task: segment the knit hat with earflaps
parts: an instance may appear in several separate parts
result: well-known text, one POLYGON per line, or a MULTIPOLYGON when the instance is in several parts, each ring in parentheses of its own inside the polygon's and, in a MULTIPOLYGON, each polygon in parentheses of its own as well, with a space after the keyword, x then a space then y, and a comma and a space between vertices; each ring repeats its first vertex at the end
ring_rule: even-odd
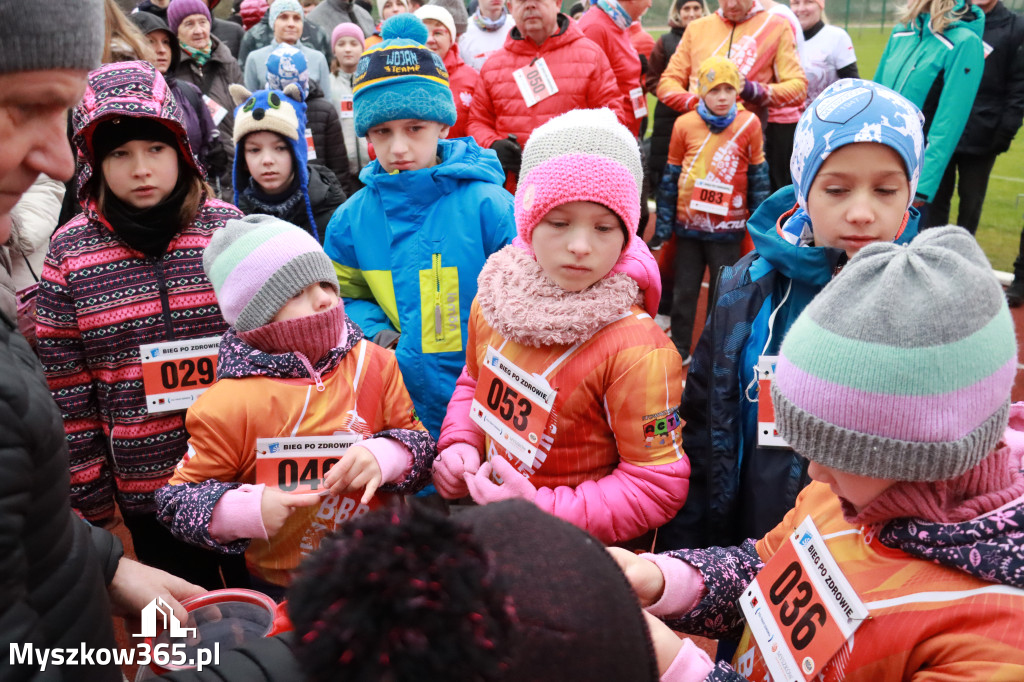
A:
POLYGON ((901 481, 940 481, 960 476, 990 454, 1006 429, 1017 355, 1014 327, 1002 290, 983 251, 967 230, 951 226, 925 231, 906 246, 877 242, 864 247, 806 308, 784 338, 771 392, 779 434, 800 454, 823 465, 857 475, 901 481))
POLYGON ((268 57, 266 62, 267 74, 267 89, 283 91, 290 84, 294 83, 300 88, 303 102, 307 100, 309 91, 309 70, 307 61, 304 54, 294 46, 287 44, 279 44, 268 57))

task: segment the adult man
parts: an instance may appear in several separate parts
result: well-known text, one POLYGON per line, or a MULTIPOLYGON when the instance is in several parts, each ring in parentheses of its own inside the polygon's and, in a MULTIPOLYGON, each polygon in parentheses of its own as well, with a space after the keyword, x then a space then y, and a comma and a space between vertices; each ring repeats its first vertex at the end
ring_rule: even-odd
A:
MULTIPOLYGON (((244 68, 249 56, 252 52, 267 46, 274 42, 274 30, 270 15, 273 8, 274 2, 270 2, 270 7, 264 15, 262 19, 246 32, 241 45, 238 56, 238 62, 244 68)), ((327 34, 318 26, 310 21, 304 21, 300 28, 300 36, 298 40, 306 47, 321 53, 328 63, 333 56, 327 34)), ((299 7, 298 13, 304 17, 304 12, 300 4, 296 2, 299 7)))
POLYGON ((765 11, 759 0, 721 0, 720 7, 715 13, 692 22, 687 28, 679 45, 662 75, 657 92, 659 100, 678 111, 685 112, 694 109, 698 102, 695 84, 697 71, 701 63, 710 56, 726 56, 736 64, 745 80, 741 96, 744 106, 758 115, 765 123, 769 106, 778 107, 802 102, 806 96, 807 82, 800 64, 794 42, 794 34, 784 18, 765 11))
MULTIPOLYGON (((983 40, 987 48, 982 78, 965 127, 940 183, 927 216, 929 226, 940 226, 949 223, 950 202, 955 182, 959 199, 959 211, 956 223, 974 234, 978 226, 990 174, 997 156, 1008 150, 1024 116, 1024 17, 1011 11, 999 0, 975 0, 974 4, 985 13, 983 40)), ((1019 284, 1017 290, 1018 302, 1024 291, 1019 284)))
POLYGON ((268 45, 250 53, 246 59, 244 71, 244 85, 251 91, 266 89, 267 69, 267 59, 279 44, 285 43, 293 46, 302 52, 306 59, 310 78, 317 83, 327 99, 331 98, 331 86, 330 71, 323 54, 301 43, 304 20, 304 13, 298 0, 276 0, 267 13, 269 25, 273 27, 273 41, 268 45))
POLYGON ((479 72, 489 55, 502 47, 508 34, 515 25, 505 6, 505 0, 481 0, 478 9, 470 18, 466 31, 458 40, 459 50, 466 63, 479 72))
MULTIPOLYGON (((6 640, 2 647, 33 645, 34 649, 116 647, 110 613, 138 618, 142 607, 160 595, 181 617, 185 614, 177 600, 204 590, 166 573, 124 558, 120 541, 106 531, 86 524, 70 510, 67 448, 60 414, 26 341, 18 334, 7 252, 0 248, 0 391, 0 527, 0 632, 6 640)), ((65 181, 73 175, 74 163, 66 133, 66 112, 84 93, 88 69, 98 66, 104 34, 101 0, 40 0, 27 4, 13 0, 0 0, 0 133, 0 245, 9 239, 11 209, 40 173, 65 181)), ((55 675, 64 679, 122 680, 117 665, 62 667, 55 675)), ((8 659, 2 676, 33 677, 40 671, 36 665, 18 665, 8 659)))
POLYGON ((578 24, 585 36, 595 42, 608 57, 623 98, 623 109, 632 117, 628 126, 634 135, 638 135, 642 119, 646 118, 646 96, 642 87, 642 69, 639 55, 632 43, 629 31, 631 23, 638 20, 651 6, 651 0, 597 0, 595 7, 584 13, 578 24))
POLYGON ((624 125, 630 126, 634 118, 631 110, 627 114, 608 59, 599 46, 585 37, 573 20, 559 12, 560 0, 509 0, 509 9, 517 25, 509 34, 503 48, 491 54, 482 69, 470 112, 469 134, 483 146, 494 149, 507 175, 512 176, 518 174, 522 149, 534 128, 556 116, 577 108, 610 107, 624 125), (529 83, 546 83, 538 92, 529 83))
POLYGON ((331 34, 336 26, 341 23, 356 23, 363 32, 364 36, 371 36, 375 30, 375 24, 371 15, 366 9, 348 0, 323 0, 320 4, 309 13, 308 17, 309 23, 319 26, 327 35, 331 34))

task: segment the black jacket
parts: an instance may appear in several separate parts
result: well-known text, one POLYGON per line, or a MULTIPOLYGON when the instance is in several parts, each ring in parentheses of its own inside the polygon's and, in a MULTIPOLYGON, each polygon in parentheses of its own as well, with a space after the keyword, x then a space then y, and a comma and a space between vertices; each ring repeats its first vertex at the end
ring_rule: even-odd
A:
POLYGON ((347 196, 349 196, 359 189, 355 179, 350 172, 346 147, 338 113, 333 103, 325 97, 319 84, 310 79, 307 100, 307 124, 312 134, 316 158, 309 162, 325 166, 331 170, 347 196))
MULTIPOLYGON (((316 221, 319 235, 319 241, 323 243, 327 226, 335 211, 347 198, 333 173, 328 168, 311 162, 308 166, 309 170, 309 184, 308 189, 313 215, 316 221)), ((302 228, 312 234, 305 203, 299 200, 286 215, 275 215, 279 218, 302 228)), ((254 203, 247 193, 239 191, 237 207, 247 215, 268 212, 254 203)), ((249 177, 245 170, 244 183, 248 185, 249 177)))
MULTIPOLYGON (((245 32, 237 57, 238 63, 244 68, 247 57, 251 52, 271 44, 273 40, 273 31, 269 24, 269 12, 267 12, 260 21, 245 32)), ((323 53, 329 65, 334 56, 330 45, 329 38, 319 26, 308 20, 303 22, 303 31, 299 41, 308 47, 323 53)))
MULTIPOLYGON (((37 359, 11 319, 0 312, 0 471, 0 616, 0 630, 6 639, 1 645, 7 657, 12 644, 42 648, 116 647, 107 590, 122 553, 121 543, 108 532, 87 524, 72 512, 69 501, 70 475, 63 423, 37 359)), ((37 665, 17 665, 6 659, 0 675, 4 680, 43 678, 119 682, 122 678, 118 666, 49 666, 41 676, 37 665)))
MULTIPOLYGON (((648 158, 647 170, 652 186, 657 187, 666 163, 674 121, 682 114, 658 100, 656 103, 653 115, 653 125, 650 140, 650 154, 648 158)), ((657 41, 650 60, 647 78, 648 92, 656 92, 661 75, 675 51, 681 39, 685 29, 681 27, 673 27, 670 31, 662 35, 657 41)))
POLYGON ((997 155, 1008 149, 1024 118, 1024 16, 1010 11, 1002 2, 998 2, 986 16, 983 39, 993 49, 986 59, 982 79, 967 122, 956 149, 956 153, 982 155, 997 155))
POLYGON ((232 55, 237 58, 245 32, 243 28, 238 24, 215 17, 212 22, 211 33, 227 46, 232 55))

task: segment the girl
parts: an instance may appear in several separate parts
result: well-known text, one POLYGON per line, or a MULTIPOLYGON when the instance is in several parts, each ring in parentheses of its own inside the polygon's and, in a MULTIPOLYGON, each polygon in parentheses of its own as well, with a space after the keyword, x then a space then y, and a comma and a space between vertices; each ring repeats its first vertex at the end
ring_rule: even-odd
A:
POLYGON ((322 243, 327 225, 336 208, 345 202, 346 196, 333 173, 324 166, 307 163, 306 108, 297 85, 291 83, 284 91, 266 90, 250 93, 240 85, 232 85, 232 93, 238 101, 235 117, 234 141, 237 147, 234 171, 235 203, 246 214, 258 213, 269 214, 301 227, 322 243))
POLYGON ((441 454, 433 472, 438 491, 449 500, 469 494, 480 504, 519 496, 611 543, 634 539, 659 526, 676 512, 687 495, 689 464, 682 450, 677 409, 682 385, 680 357, 652 318, 660 295, 657 269, 647 249, 636 236, 642 168, 636 141, 608 109, 573 111, 536 128, 525 151, 515 207, 518 241, 489 258, 481 273, 469 324, 466 365, 449 406, 440 437, 441 454))
POLYGON ((457 117, 456 122, 449 130, 448 139, 468 136, 467 128, 470 108, 479 76, 477 72, 466 64, 461 57, 455 35, 456 30, 454 20, 448 10, 438 5, 424 5, 414 13, 424 24, 428 30, 427 48, 442 59, 449 76, 449 84, 455 103, 457 117))
POLYGON ((159 515, 177 537, 225 552, 243 553, 260 589, 279 597, 302 557, 317 548, 321 537, 349 517, 365 513, 379 485, 393 492, 414 492, 427 481, 435 452, 433 441, 417 419, 393 354, 365 340, 360 330, 346 317, 332 263, 316 241, 298 228, 271 217, 256 215, 232 222, 214 237, 204 256, 204 268, 212 281, 230 327, 220 346, 219 381, 189 410, 187 424, 191 436, 187 455, 165 488, 158 491, 159 515), (310 476, 307 462, 289 478, 280 478, 279 457, 266 459, 278 449, 257 439, 274 439, 283 454, 319 436, 317 453, 341 435, 352 436, 351 447, 326 448, 330 457, 305 456, 318 472, 310 476), (313 491, 306 495, 286 493, 277 486, 313 491))
POLYGON ((824 0, 790 0, 790 7, 800 23, 804 39, 804 44, 801 59, 808 81, 807 102, 811 102, 831 83, 842 78, 858 78, 859 74, 852 40, 847 32, 838 26, 828 24, 824 11, 824 0))
POLYGON ((177 104, 161 75, 147 62, 126 62, 107 65, 90 74, 85 96, 73 114, 74 143, 79 155, 78 195, 83 212, 55 233, 44 265, 37 309, 40 356, 54 397, 62 412, 70 454, 72 505, 91 522, 110 522, 117 502, 140 560, 211 589, 221 584, 216 554, 176 542, 155 520, 153 492, 164 484, 187 449, 183 409, 160 410, 160 377, 149 379, 141 363, 142 346, 195 339, 216 341, 226 329, 211 285, 202 270, 201 255, 213 234, 229 218, 241 216, 235 207, 212 198, 186 137, 177 104))
MULTIPOLYGON (((817 680, 1007 680, 1024 678, 1024 631, 1018 626, 1024 613, 1024 479, 1019 470, 1024 444, 1024 405, 1009 403, 1018 360, 1013 321, 985 254, 965 229, 949 226, 924 233, 907 246, 879 242, 865 247, 800 315, 782 344, 771 391, 779 435, 810 460, 811 482, 782 522, 758 542, 748 538, 741 545, 636 556, 613 550, 643 603, 679 631, 740 642, 732 667, 712 662, 691 647, 671 662, 690 671, 685 680, 781 679, 779 658, 817 680), (831 648, 821 642, 834 636, 831 648)), ((667 628, 651 628, 655 639, 679 647, 683 642, 667 628)))
POLYGON ((359 26, 353 23, 344 22, 334 28, 331 38, 332 49, 334 56, 331 66, 331 90, 339 115, 349 162, 349 170, 354 182, 361 188, 358 178, 359 173, 370 160, 366 139, 355 134, 353 99, 353 82, 357 65, 364 48, 364 36, 359 26))

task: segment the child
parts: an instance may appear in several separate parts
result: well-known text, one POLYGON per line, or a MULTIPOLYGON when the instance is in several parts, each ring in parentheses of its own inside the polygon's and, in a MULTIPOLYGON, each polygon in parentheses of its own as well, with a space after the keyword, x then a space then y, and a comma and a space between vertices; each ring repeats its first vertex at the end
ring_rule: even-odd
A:
POLYGON ((501 187, 505 177, 493 152, 482 149, 471 139, 442 140, 457 117, 442 60, 425 48, 426 30, 416 17, 402 14, 385 22, 386 41, 362 54, 355 80, 354 100, 356 133, 372 142, 378 158, 363 169, 360 178, 366 186, 340 208, 329 225, 324 249, 334 262, 349 315, 372 341, 394 347, 419 417, 433 436, 439 433, 445 409, 465 360, 468 312, 476 292, 477 277, 487 257, 509 243, 515 235, 512 197, 501 187), (404 73, 390 73, 389 61, 402 60, 404 73))
POLYGON ((700 100, 696 109, 679 117, 674 123, 667 162, 658 195, 657 241, 667 241, 674 232, 677 237, 674 264, 674 288, 672 300, 672 337, 685 365, 689 364, 691 342, 705 268, 709 274, 708 303, 715 301, 719 269, 736 263, 741 255, 742 239, 749 214, 767 197, 769 190, 768 170, 764 158, 760 121, 750 111, 738 110, 737 99, 742 79, 734 63, 725 57, 710 57, 701 64, 696 78, 700 100))
MULTIPOLYGON (((882 242, 866 246, 810 304, 791 327, 781 347, 772 392, 779 434, 809 460, 812 479, 782 523, 760 540, 747 539, 738 547, 685 550, 641 557, 615 552, 643 603, 679 631, 733 640, 742 632, 734 670, 683 654, 695 680, 763 679, 765 665, 773 666, 776 648, 789 649, 804 672, 821 680, 1024 679, 1024 541, 1024 480, 1019 471, 1024 444, 1024 404, 1009 404, 1018 358, 1013 322, 985 254, 965 229, 950 226, 923 233, 907 247, 882 242), (760 628, 782 622, 770 647, 760 628), (820 643, 830 632, 838 637, 827 650, 820 643), (840 633, 839 624, 856 630, 840 633)), ((673 633, 660 630, 666 641, 680 642, 673 633)))
POLYGON ((236 102, 234 136, 236 148, 233 178, 236 205, 246 214, 269 214, 303 228, 322 244, 331 215, 347 198, 333 173, 323 165, 307 163, 308 146, 305 133, 306 127, 305 107, 298 86, 292 83, 284 91, 263 90, 252 93, 237 84, 230 87, 236 102))
POLYGON ((428 478, 435 445, 416 418, 393 355, 364 340, 361 331, 346 317, 331 263, 314 239, 298 228, 271 217, 255 215, 231 222, 212 240, 204 256, 204 268, 213 282, 230 328, 221 342, 218 381, 188 410, 189 450, 167 485, 158 492, 159 516, 177 537, 224 552, 246 552, 247 564, 259 587, 279 594, 302 557, 317 547, 320 537, 348 517, 364 513, 377 488, 399 493, 416 491, 428 478), (355 434, 363 439, 348 449, 326 475, 323 485, 333 494, 318 498, 320 471, 326 471, 331 460, 321 460, 306 496, 277 490, 278 468, 264 476, 259 455, 261 438, 282 439, 284 452, 304 437, 355 434))
POLYGON ((149 412, 155 405, 146 398, 153 385, 144 381, 140 346, 200 338, 215 343, 226 328, 211 285, 202 269, 201 254, 215 232, 229 219, 242 216, 233 206, 213 198, 187 140, 178 105, 162 76, 147 62, 125 62, 106 65, 91 73, 85 96, 73 113, 74 143, 79 155, 78 196, 83 212, 54 233, 43 270, 37 305, 39 352, 54 398, 62 412, 70 456, 72 505, 87 519, 100 524, 112 520, 116 501, 129 531, 139 560, 211 589, 221 585, 218 555, 177 542, 157 523, 153 493, 165 483, 186 450, 188 436, 183 410, 149 412))
POLYGON ((366 38, 365 45, 366 49, 380 44, 384 38, 382 37, 383 27, 383 23, 389 18, 398 14, 409 13, 413 11, 408 0, 376 0, 379 19, 376 32, 366 38))
POLYGON ((651 255, 636 235, 642 168, 637 142, 608 109, 574 111, 555 118, 534 130, 526 148, 516 198, 517 244, 491 256, 480 275, 478 296, 471 313, 465 367, 447 411, 433 481, 443 497, 456 498, 469 494, 480 504, 512 497, 527 498, 544 510, 576 524, 606 543, 632 540, 661 525, 678 511, 686 496, 689 466, 681 446, 681 425, 677 414, 682 385, 680 357, 652 318, 658 303, 661 282, 651 255))
POLYGON ((448 135, 449 139, 467 136, 468 117, 474 91, 479 79, 478 73, 464 62, 459 52, 459 46, 456 41, 455 22, 448 10, 436 4, 430 4, 417 9, 414 14, 423 22, 428 31, 427 47, 442 59, 449 76, 449 83, 455 103, 457 115, 456 122, 451 128, 448 135))
POLYGON ((332 33, 332 49, 334 56, 331 65, 332 96, 339 115, 349 161, 350 172, 358 187, 362 186, 357 179, 362 168, 370 161, 365 137, 359 137, 355 134, 353 100, 352 95, 356 68, 364 48, 364 36, 359 26, 353 23, 344 22, 335 27, 332 33))
POLYGON ((781 190, 764 202, 747 223, 756 250, 720 274, 717 296, 689 369, 682 407, 684 445, 693 467, 687 506, 659 533, 659 547, 670 548, 736 544, 748 537, 761 537, 780 521, 807 482, 806 461, 773 435, 767 391, 759 391, 759 380, 768 380, 773 359, 789 327, 806 305, 860 247, 875 241, 908 241, 916 232, 918 213, 911 207, 924 149, 919 110, 886 87, 866 81, 845 78, 833 84, 804 112, 797 127, 791 166, 794 187, 781 190))

